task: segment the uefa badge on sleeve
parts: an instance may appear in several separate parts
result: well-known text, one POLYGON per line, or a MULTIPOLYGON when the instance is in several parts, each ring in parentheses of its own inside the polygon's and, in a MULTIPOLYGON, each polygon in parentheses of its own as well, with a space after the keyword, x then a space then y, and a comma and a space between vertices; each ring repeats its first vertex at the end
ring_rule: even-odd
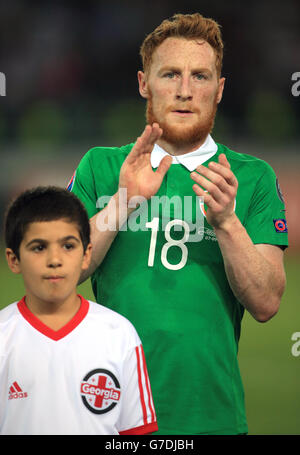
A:
POLYGON ((287 223, 285 219, 273 219, 274 226, 277 233, 287 233, 288 231, 287 227, 287 223))

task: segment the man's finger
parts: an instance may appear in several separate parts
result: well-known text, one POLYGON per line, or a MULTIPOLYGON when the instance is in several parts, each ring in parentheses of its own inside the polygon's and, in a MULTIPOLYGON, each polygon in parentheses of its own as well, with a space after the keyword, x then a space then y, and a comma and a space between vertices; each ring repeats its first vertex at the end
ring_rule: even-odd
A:
POLYGON ((211 195, 201 188, 196 184, 195 183, 192 187, 196 195, 203 198, 203 201, 210 209, 215 210, 219 207, 218 203, 215 200, 211 195))
POLYGON ((190 176, 200 187, 201 188, 203 188, 209 192, 217 202, 221 202, 223 200, 223 196, 228 186, 222 178, 224 184, 226 184, 222 186, 220 183, 217 184, 203 176, 204 175, 201 175, 196 172, 192 172, 190 176))
POLYGON ((230 169, 230 164, 227 159, 226 155, 223 153, 222 152, 219 156, 218 160, 220 164, 230 169))
POLYGON ((162 180, 169 169, 172 163, 172 157, 170 156, 165 156, 161 161, 156 171, 156 174, 158 174, 161 176, 162 180))
POLYGON ((152 127, 151 140, 155 142, 157 141, 162 134, 163 130, 160 127, 158 123, 153 123, 152 127))
POLYGON ((237 187, 238 183, 236 178, 232 171, 231 172, 230 166, 227 160, 225 156, 226 161, 225 163, 225 161, 223 161, 222 165, 221 163, 211 162, 208 164, 210 170, 218 174, 224 178, 228 184, 232 185, 237 187), (227 161, 229 166, 227 166, 226 164, 227 161))
POLYGON ((153 126, 147 124, 142 134, 137 139, 136 143, 129 154, 127 158, 128 164, 132 164, 136 159, 139 156, 144 153, 151 153, 151 152, 156 141, 158 140, 162 133, 162 130, 157 123, 154 123, 153 126))
POLYGON ((146 126, 142 134, 137 139, 135 144, 126 159, 128 164, 132 164, 136 159, 138 156, 142 154, 145 148, 146 144, 150 143, 149 142, 149 139, 152 132, 152 128, 150 125, 146 125, 146 126))

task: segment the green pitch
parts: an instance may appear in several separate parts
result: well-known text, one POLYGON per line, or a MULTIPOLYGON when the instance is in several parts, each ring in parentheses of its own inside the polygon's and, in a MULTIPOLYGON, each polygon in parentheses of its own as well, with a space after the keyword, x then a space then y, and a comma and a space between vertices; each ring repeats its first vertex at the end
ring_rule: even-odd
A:
POLYGON ((280 309, 276 316, 265 324, 258 323, 247 314, 243 322, 242 333, 240 345, 239 359, 245 390, 247 414, 250 434, 300 434, 300 356, 294 357, 291 352, 292 345, 296 342, 291 340, 292 334, 300 331, 299 279, 300 263, 300 257, 288 255, 285 261, 287 280, 287 285, 280 309))
MULTIPOLYGON (((300 257, 286 256, 287 286, 279 312, 273 319, 264 324, 258 323, 246 313, 244 318, 240 343, 239 359, 245 390, 247 417, 248 415, 249 434, 280 434, 284 435, 293 434, 300 435, 300 357, 294 357, 290 351, 294 342, 291 340, 292 334, 300 331, 299 273, 300 267, 300 257)), ((21 276, 14 275, 7 269, 2 246, 0 261, 1 308, 23 296, 24 289, 21 276)), ((88 299, 94 299, 89 280, 78 288, 78 292, 88 299)))

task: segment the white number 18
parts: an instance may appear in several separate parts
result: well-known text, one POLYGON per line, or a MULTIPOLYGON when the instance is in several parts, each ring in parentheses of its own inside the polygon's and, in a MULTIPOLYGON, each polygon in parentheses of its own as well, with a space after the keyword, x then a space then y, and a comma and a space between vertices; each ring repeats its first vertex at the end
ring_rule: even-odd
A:
MULTIPOLYGON (((165 236, 166 242, 163 246, 161 253, 161 261, 164 266, 168 269, 173 270, 178 270, 184 267, 187 261, 188 255, 188 250, 185 244, 188 240, 190 231, 189 225, 184 221, 179 219, 175 219, 167 223, 165 230, 165 236), (177 247, 181 249, 182 254, 181 259, 178 264, 172 264, 168 261, 167 256, 168 250, 172 247, 177 247), (184 236, 179 240, 172 239, 170 233, 171 228, 176 225, 183 226, 184 230, 184 236)), ((148 261, 148 266, 153 267, 154 263, 156 244, 157 238, 157 234, 159 227, 159 217, 154 217, 151 222, 147 222, 145 226, 152 230, 149 250, 148 261)))

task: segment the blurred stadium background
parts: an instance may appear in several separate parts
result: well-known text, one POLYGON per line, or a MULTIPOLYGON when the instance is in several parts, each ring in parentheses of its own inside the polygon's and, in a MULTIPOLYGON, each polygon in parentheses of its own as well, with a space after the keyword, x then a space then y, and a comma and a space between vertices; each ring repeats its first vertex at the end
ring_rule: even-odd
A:
MULTIPOLYGON (((300 258, 300 160, 299 156, 300 134, 300 98, 292 95, 292 74, 300 70, 300 2, 296 0, 277 1, 255 0, 251 2, 204 0, 180 2, 176 0, 144 1, 88 1, 83 2, 12 0, 0 3, 0 71, 6 75, 6 96, 0 96, 0 200, 1 228, 5 207, 10 199, 23 189, 40 184, 56 184, 65 187, 83 154, 94 145, 121 145, 135 140, 144 127, 144 101, 138 96, 136 73, 140 68, 139 47, 144 37, 164 19, 178 12, 187 13, 198 11, 217 20, 222 25, 225 48, 223 74, 226 78, 225 93, 217 115, 214 138, 235 150, 257 156, 269 162, 277 173, 287 206, 290 246, 286 254, 287 288, 278 315, 266 324, 259 324, 246 315, 243 322, 239 356, 245 391, 250 434, 300 434, 300 358, 292 355, 292 333, 300 331, 299 286, 300 258)), ((2 242, 0 266, 1 308, 19 298, 23 291, 21 279, 9 273, 6 266, 2 242)), ((92 298, 91 288, 88 281, 79 288, 81 292, 92 298)))

